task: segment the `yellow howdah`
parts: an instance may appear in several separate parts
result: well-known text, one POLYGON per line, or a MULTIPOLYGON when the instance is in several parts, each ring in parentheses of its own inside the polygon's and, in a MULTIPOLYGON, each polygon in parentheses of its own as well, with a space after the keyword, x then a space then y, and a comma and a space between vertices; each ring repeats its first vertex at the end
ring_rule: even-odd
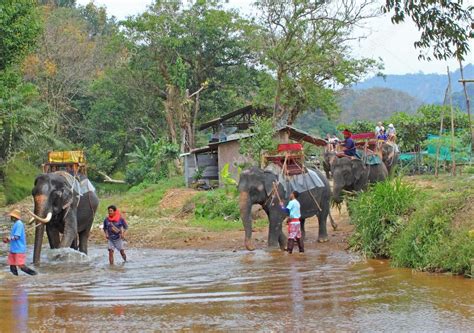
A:
POLYGON ((85 158, 84 151, 52 151, 48 153, 48 162, 51 163, 83 163, 85 162, 85 158))

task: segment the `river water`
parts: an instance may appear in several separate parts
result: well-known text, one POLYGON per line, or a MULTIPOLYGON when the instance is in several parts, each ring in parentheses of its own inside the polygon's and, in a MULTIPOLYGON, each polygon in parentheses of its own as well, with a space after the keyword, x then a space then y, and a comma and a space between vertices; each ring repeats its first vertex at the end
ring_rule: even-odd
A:
POLYGON ((309 249, 304 255, 265 251, 248 252, 139 249, 128 251, 130 262, 109 267, 105 249, 93 247, 88 258, 69 250, 44 251, 43 262, 36 277, 22 275, 16 278, 10 275, 6 265, 0 266, 0 332, 146 332, 179 330, 202 331, 397 331, 472 331, 474 327, 474 281, 468 279, 419 273, 404 269, 392 269, 386 261, 362 261, 356 256, 340 251, 325 253, 317 249, 309 249))

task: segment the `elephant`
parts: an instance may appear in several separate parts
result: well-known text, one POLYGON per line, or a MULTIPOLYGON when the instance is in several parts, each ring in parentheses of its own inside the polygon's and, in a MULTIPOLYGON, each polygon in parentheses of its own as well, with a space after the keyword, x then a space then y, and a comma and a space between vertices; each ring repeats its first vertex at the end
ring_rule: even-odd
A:
POLYGON ((30 212, 32 216, 31 222, 36 221, 36 225, 33 261, 36 265, 40 263, 41 250, 45 225, 50 246, 52 249, 71 247, 86 254, 88 250, 88 241, 90 230, 99 204, 99 200, 94 190, 79 196, 73 182, 78 182, 88 178, 83 176, 78 180, 67 173, 59 171, 40 175, 35 180, 32 194, 34 201, 34 213, 30 212))
MULTIPOLYGON (((240 194, 239 200, 240 214, 245 230, 245 245, 246 249, 251 251, 255 249, 252 240, 252 230, 251 207, 255 204, 260 204, 267 215, 269 220, 268 247, 279 247, 283 250, 286 245, 286 237, 282 230, 282 223, 286 216, 279 204, 279 197, 286 202, 290 193, 285 193, 285 189, 278 181, 278 177, 275 173, 256 167, 252 167, 243 171, 240 176, 238 187, 240 194)), ((318 170, 314 170, 323 182, 325 187, 317 187, 309 191, 301 192, 298 200, 301 205, 301 227, 303 240, 306 234, 305 229, 305 219, 317 215, 319 223, 319 231, 318 242, 324 242, 328 240, 326 224, 328 214, 335 229, 337 226, 330 215, 330 201, 331 193, 329 183, 322 173, 318 170)))
POLYGON ((397 164, 398 164, 400 153, 398 149, 394 143, 383 143, 381 147, 382 156, 382 160, 386 167, 389 175, 391 176, 393 173, 397 164))
POLYGON ((388 175, 387 167, 382 163, 374 165, 366 165, 364 161, 358 158, 342 157, 337 157, 334 152, 329 158, 331 169, 333 176, 333 200, 337 203, 342 203, 342 190, 359 192, 366 189, 369 184, 385 180, 388 175))

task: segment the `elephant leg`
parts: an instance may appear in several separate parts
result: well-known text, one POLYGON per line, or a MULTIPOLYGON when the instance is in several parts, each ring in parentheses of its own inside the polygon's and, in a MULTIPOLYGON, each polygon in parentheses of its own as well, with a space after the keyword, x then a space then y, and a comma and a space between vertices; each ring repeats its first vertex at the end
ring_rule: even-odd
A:
POLYGON ((318 215, 319 230, 318 241, 319 242, 326 242, 329 240, 328 237, 326 224, 328 215, 329 215, 329 208, 325 207, 318 215))
POLYGON ((71 248, 77 251, 78 249, 78 243, 79 241, 77 236, 76 239, 75 237, 71 245, 71 248))
POLYGON ((277 247, 281 244, 279 244, 279 239, 280 235, 282 232, 282 222, 280 221, 275 221, 274 219, 270 219, 269 231, 268 238, 268 246, 271 247, 277 247))
POLYGON ((279 236, 279 241, 280 249, 284 251, 286 249, 287 245, 287 238, 283 231, 282 230, 279 236))
POLYGON ((305 223, 305 218, 301 218, 300 221, 301 232, 302 236, 301 238, 304 240, 306 240, 305 223))
POLYGON ((77 219, 75 213, 76 212, 70 212, 65 218, 65 222, 64 233, 60 243, 60 247, 62 248, 66 248, 71 246, 74 240, 77 236, 77 219))
POLYGON ((51 249, 55 249, 60 247, 60 234, 59 230, 53 227, 54 226, 47 225, 46 230, 48 239, 50 246, 51 249))
POLYGON ((90 231, 88 230, 86 230, 79 233, 79 251, 85 254, 89 253, 88 252, 88 242, 90 231))

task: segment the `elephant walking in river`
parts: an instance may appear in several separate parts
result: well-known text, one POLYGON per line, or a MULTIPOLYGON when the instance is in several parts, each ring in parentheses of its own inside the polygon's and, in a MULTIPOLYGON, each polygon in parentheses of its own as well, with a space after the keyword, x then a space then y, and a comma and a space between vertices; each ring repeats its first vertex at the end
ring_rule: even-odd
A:
POLYGON ((34 263, 40 263, 41 250, 45 224, 48 239, 51 248, 65 248, 72 247, 82 252, 87 254, 89 233, 99 204, 99 201, 95 191, 88 191, 81 196, 78 192, 79 186, 75 186, 81 181, 88 181, 84 176, 79 180, 64 172, 54 172, 56 173, 42 174, 36 178, 32 192, 34 203, 34 213, 31 214, 38 225, 36 229, 34 247, 34 263))
MULTIPOLYGON (((252 230, 251 207, 255 204, 260 204, 268 216, 269 222, 268 247, 279 247, 284 250, 286 244, 286 237, 282 230, 282 224, 286 216, 279 205, 279 197, 283 200, 288 200, 289 193, 286 193, 284 187, 278 183, 278 176, 274 173, 270 171, 265 171, 257 167, 253 167, 243 171, 240 176, 238 187, 240 194, 240 213, 243 223, 245 231, 245 247, 249 250, 254 250, 252 239, 252 230)), ((328 240, 326 224, 327 218, 330 212, 330 201, 331 193, 329 183, 322 173, 318 170, 314 170, 317 174, 323 183, 323 187, 316 187, 309 191, 301 192, 298 200, 301 205, 301 226, 303 239, 305 236, 305 220, 310 217, 317 216, 319 223, 319 234, 318 241, 323 242, 328 240)))

